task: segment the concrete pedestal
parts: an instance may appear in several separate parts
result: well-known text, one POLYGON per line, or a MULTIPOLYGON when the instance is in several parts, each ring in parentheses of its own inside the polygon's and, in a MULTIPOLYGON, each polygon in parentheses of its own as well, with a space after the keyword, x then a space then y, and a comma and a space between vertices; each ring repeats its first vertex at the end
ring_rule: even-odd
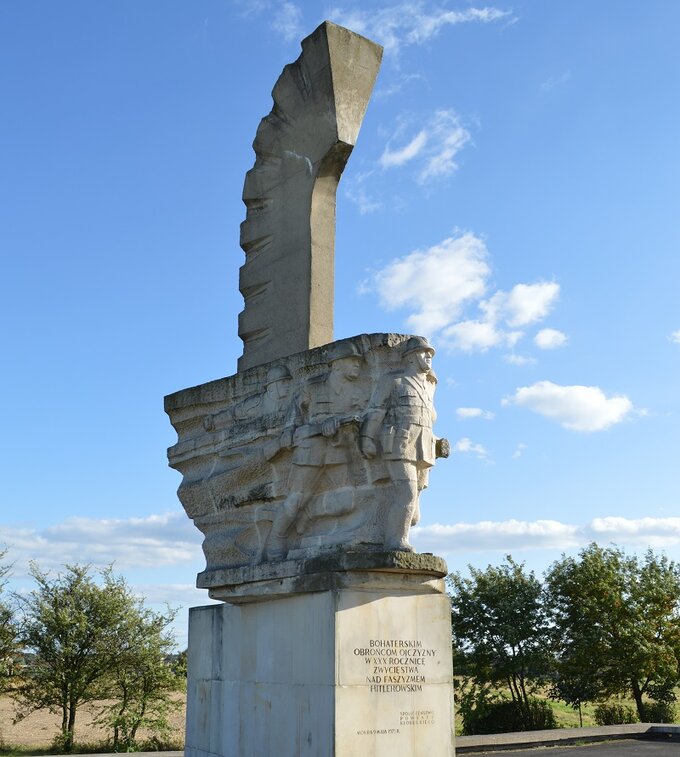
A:
POLYGON ((375 570, 339 573, 327 577, 327 588, 302 594, 265 597, 238 605, 228 604, 194 608, 190 611, 186 757, 451 757, 453 753, 453 703, 450 607, 443 579, 421 574, 375 570))

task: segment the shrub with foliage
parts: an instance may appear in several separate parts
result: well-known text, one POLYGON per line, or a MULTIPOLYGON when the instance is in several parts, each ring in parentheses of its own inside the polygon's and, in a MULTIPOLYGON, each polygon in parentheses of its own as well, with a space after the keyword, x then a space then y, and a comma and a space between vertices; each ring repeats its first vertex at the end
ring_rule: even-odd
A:
POLYGON ((646 722, 655 723, 676 723, 676 708, 674 702, 668 701, 657 701, 655 702, 647 702, 645 705, 645 718, 646 722))
POLYGON ((461 719, 463 735, 474 735, 550 729, 558 728, 555 714, 547 701, 529 696, 528 701, 513 700, 498 692, 492 692, 489 688, 469 683, 459 698, 458 713, 461 719))
POLYGON ((596 722, 599 726, 629 724, 637 722, 636 713, 632 707, 616 702, 611 703, 601 703, 595 708, 594 715, 596 722))
POLYGON ((144 726, 163 731, 168 704, 168 692, 173 688, 176 677, 165 660, 173 644, 166 630, 174 614, 161 615, 146 610, 121 577, 115 576, 110 568, 101 571, 96 582, 88 566, 67 565, 64 572, 52 577, 33 564, 31 571, 38 587, 23 601, 23 644, 29 655, 17 692, 20 706, 19 718, 41 708, 61 714, 61 732, 55 740, 55 748, 68 752, 73 750, 76 718, 80 705, 97 700, 114 699, 114 703, 107 713, 107 721, 114 733, 114 745, 125 749, 133 747, 138 727, 144 726))
MULTIPOLYGON (((18 641, 19 630, 14 607, 2 594, 6 584, 6 577, 9 573, 11 566, 0 563, 0 692, 4 692, 9 688, 18 668, 20 657, 20 649, 18 641)), ((6 556, 6 550, 2 549, 0 553, 0 561, 6 556)))

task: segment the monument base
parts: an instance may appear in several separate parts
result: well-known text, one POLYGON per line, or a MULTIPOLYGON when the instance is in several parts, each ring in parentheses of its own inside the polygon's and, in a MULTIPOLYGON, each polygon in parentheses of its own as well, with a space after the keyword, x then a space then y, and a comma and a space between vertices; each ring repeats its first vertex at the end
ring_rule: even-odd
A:
POLYGON ((356 570, 336 573, 326 590, 259 598, 251 602, 193 608, 190 612, 188 667, 186 757, 353 757, 367 755, 374 757, 451 757, 453 753, 453 703, 450 605, 441 576, 414 571, 356 570))

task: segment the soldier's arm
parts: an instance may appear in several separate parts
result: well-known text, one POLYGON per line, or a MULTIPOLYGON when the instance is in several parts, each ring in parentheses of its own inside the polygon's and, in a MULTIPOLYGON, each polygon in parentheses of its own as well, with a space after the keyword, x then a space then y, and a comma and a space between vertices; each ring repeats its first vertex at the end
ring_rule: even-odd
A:
POLYGON ((377 453, 377 448, 376 441, 381 429, 388 407, 392 384, 392 380, 385 380, 378 383, 374 391, 370 401, 361 426, 360 435, 360 448, 363 455, 369 459, 373 458, 377 453))

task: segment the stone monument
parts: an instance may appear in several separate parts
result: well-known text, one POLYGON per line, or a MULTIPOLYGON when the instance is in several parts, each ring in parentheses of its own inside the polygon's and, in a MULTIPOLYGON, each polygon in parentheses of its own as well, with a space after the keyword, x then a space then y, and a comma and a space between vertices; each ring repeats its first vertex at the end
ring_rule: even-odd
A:
POLYGON ((453 752, 453 704, 449 602, 444 590, 445 562, 431 554, 417 554, 408 541, 409 528, 419 520, 419 498, 436 458, 448 456, 448 442, 435 438, 433 348, 424 337, 398 334, 365 334, 333 342, 333 270, 336 185, 358 135, 383 52, 377 44, 327 21, 302 42, 302 55, 284 69, 273 90, 274 108, 261 122, 254 144, 256 160, 245 181, 243 197, 248 212, 240 233, 246 257, 239 280, 246 305, 238 321, 245 348, 235 375, 169 395, 164 403, 179 440, 168 452, 170 465, 183 475, 177 496, 202 535, 206 566, 196 584, 224 603, 190 610, 186 757, 344 757, 370 755, 449 757, 453 752))

